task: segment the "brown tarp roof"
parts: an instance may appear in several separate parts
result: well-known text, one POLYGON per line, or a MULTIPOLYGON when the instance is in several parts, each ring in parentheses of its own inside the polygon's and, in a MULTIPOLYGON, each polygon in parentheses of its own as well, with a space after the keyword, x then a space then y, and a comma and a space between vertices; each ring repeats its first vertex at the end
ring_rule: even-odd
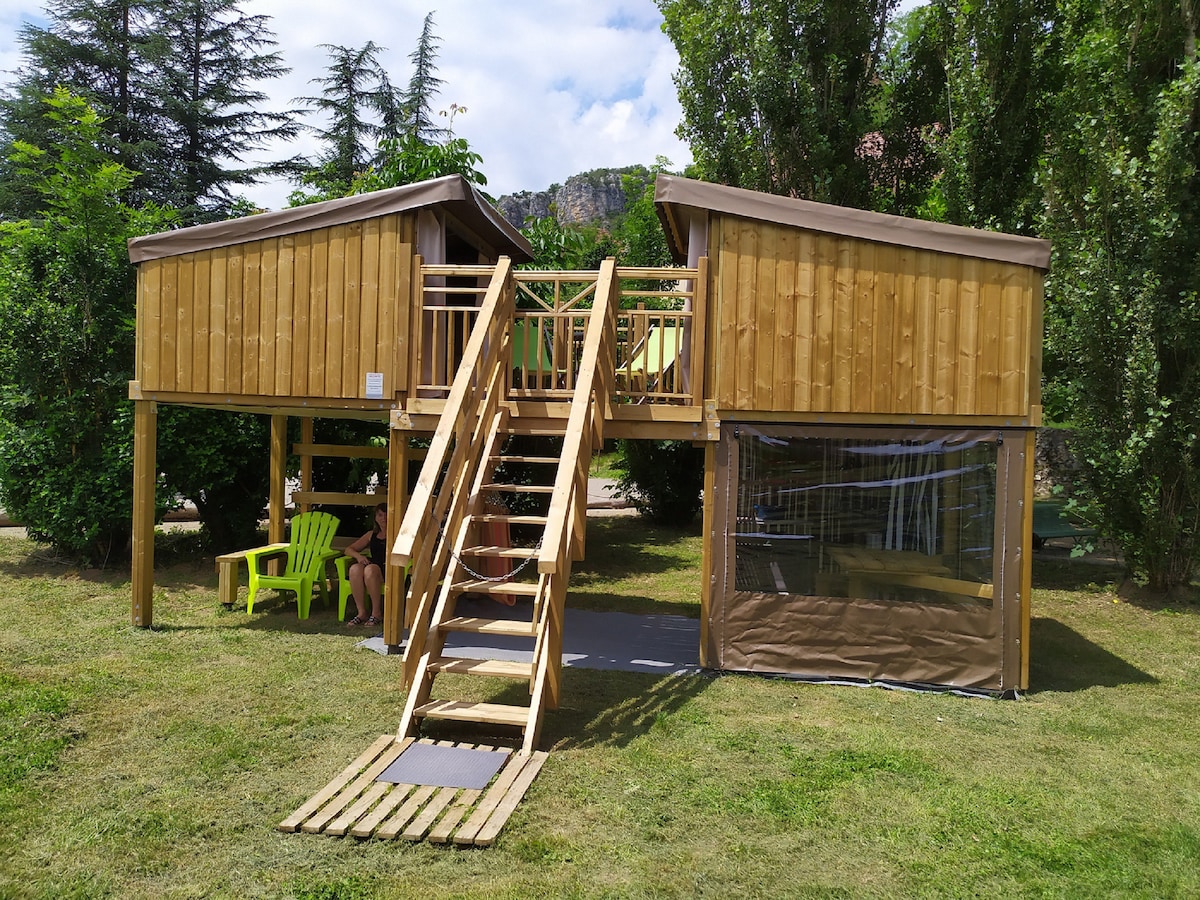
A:
POLYGON ((677 261, 686 262, 687 248, 679 245, 680 237, 687 234, 686 218, 679 217, 673 206, 720 212, 767 222, 883 243, 1029 266, 1044 270, 1049 268, 1051 244, 1044 240, 920 220, 763 193, 673 176, 659 175, 656 180, 655 201, 665 225, 671 250, 677 261))
POLYGON ((129 256, 132 263, 302 232, 434 205, 441 205, 455 218, 502 254, 510 256, 516 263, 533 260, 533 251, 527 240, 460 175, 452 175, 410 185, 288 209, 175 230, 132 239, 128 243, 129 256))

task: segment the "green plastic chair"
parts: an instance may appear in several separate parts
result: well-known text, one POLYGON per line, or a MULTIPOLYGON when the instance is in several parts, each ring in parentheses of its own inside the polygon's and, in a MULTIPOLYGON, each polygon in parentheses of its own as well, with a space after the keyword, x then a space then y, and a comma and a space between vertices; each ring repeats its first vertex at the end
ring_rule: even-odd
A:
POLYGON ((678 351, 681 347, 682 329, 675 326, 660 326, 656 325, 651 327, 643 340, 635 347, 633 356, 628 365, 618 367, 618 375, 630 373, 632 383, 629 389, 633 392, 652 391, 670 389, 668 385, 659 385, 659 376, 668 381, 676 360, 678 351))
MULTIPOLYGON (((335 566, 339 580, 338 599, 338 620, 342 622, 345 618, 345 613, 348 602, 352 596, 352 588, 348 576, 349 567, 354 562, 351 557, 343 555, 335 558, 335 566)), ((411 570, 412 560, 404 568, 406 585, 411 570)), ((387 582, 383 586, 383 596, 386 600, 387 592, 387 582)))
POLYGON ((340 522, 336 515, 315 511, 296 515, 292 518, 289 542, 285 548, 264 547, 246 552, 246 559, 249 572, 249 592, 247 612, 252 614, 258 589, 270 589, 295 592, 297 598, 299 619, 307 620, 314 587, 318 588, 323 602, 327 601, 325 570, 328 561, 339 556, 341 552, 331 547, 340 522), (269 575, 259 572, 259 560, 272 558, 286 554, 285 570, 279 575, 269 575))
POLYGON ((544 330, 540 325, 540 320, 533 318, 518 318, 513 321, 512 338, 512 363, 514 371, 514 382, 524 389, 532 381, 536 387, 539 377, 545 387, 550 386, 546 382, 552 379, 554 374, 552 361, 546 344, 544 330))

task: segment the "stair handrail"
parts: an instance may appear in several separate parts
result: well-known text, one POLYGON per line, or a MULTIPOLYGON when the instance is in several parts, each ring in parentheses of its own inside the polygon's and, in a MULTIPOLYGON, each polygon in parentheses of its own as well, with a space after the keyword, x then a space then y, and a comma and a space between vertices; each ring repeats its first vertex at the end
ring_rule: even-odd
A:
POLYGON ((495 372, 503 354, 512 352, 509 339, 515 306, 511 259, 503 255, 498 261, 466 346, 420 473, 413 490, 391 553, 390 562, 393 566, 405 566, 411 558, 418 539, 443 524, 435 513, 435 489, 443 469, 455 470, 455 464, 465 460, 471 448, 470 434, 478 425, 483 401, 490 392, 483 382, 485 374, 495 372))
POLYGON ((619 288, 615 260, 609 257, 600 265, 594 300, 585 335, 579 370, 562 447, 562 460, 575 460, 575 465, 559 467, 552 494, 543 543, 538 559, 539 572, 550 574, 563 569, 568 531, 578 524, 578 493, 585 490, 590 453, 584 454, 583 441, 602 442, 603 422, 610 417, 615 378, 614 368, 617 308, 619 301, 619 288))

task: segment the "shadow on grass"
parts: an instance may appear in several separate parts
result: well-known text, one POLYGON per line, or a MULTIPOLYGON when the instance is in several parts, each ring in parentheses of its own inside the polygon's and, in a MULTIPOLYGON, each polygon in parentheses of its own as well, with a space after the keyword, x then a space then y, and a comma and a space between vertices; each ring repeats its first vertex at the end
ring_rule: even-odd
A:
POLYGON ((1157 679, 1088 639, 1057 620, 1037 617, 1031 620, 1031 636, 1032 652, 1030 666, 1031 694, 1046 691, 1071 692, 1093 687, 1112 687, 1128 684, 1157 683, 1157 679))
POLYGON ((1095 590, 1102 586, 1116 587, 1125 577, 1124 567, 1120 564, 1109 560, 1073 559, 1066 555, 1050 556, 1035 554, 1033 558, 1032 581, 1034 589, 1074 591, 1083 590, 1095 590))
POLYGON ((700 606, 696 603, 657 600, 646 596, 578 590, 573 587, 568 592, 567 605, 572 608, 601 612, 618 612, 639 615, 674 615, 694 619, 700 618, 700 606))
POLYGON ((573 579, 578 575, 585 585, 588 576, 595 576, 610 581, 635 575, 650 575, 679 568, 681 564, 678 558, 680 551, 671 549, 685 539, 700 537, 700 522, 685 528, 671 528, 654 524, 640 517, 622 517, 602 518, 598 517, 587 520, 586 557, 574 564, 572 570, 573 579))
MULTIPOLYGON (((705 690, 713 676, 701 675, 658 676, 631 672, 563 667, 560 708, 546 711, 538 745, 540 749, 573 750, 595 747, 625 747, 635 739, 648 733, 660 719, 677 711, 705 690)), ((482 734, 479 725, 442 720, 427 720, 422 727, 422 736, 434 739, 511 746, 521 741, 516 729, 497 729, 489 734, 482 734)), ((526 706, 530 700, 527 685, 508 686, 490 698, 487 702, 526 706)))

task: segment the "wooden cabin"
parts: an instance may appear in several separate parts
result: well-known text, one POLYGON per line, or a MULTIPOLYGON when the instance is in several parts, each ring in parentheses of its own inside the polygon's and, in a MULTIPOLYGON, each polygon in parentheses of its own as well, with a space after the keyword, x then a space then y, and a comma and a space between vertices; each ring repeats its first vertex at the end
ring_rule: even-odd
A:
MULTIPOLYGON (((137 363, 130 391, 136 405, 133 621, 151 624, 155 409, 163 402, 255 411, 272 416, 270 539, 282 538, 287 418, 309 423, 299 456, 362 452, 311 444, 312 417, 357 416, 388 424, 391 520, 389 585, 411 571, 411 590, 385 607, 384 642, 403 653, 407 697, 399 734, 414 735, 426 718, 460 719, 521 728, 525 750, 536 746, 543 714, 559 702, 562 616, 572 563, 584 553, 587 467, 604 437, 673 438, 702 443, 706 450, 701 662, 712 668, 821 678, 874 680, 1003 692, 1027 686, 1033 437, 1039 418, 1042 281, 1050 256, 1046 242, 868 213, 660 175, 655 198, 678 268, 638 270, 606 262, 590 272, 518 270, 532 250, 461 177, 137 239, 129 247, 138 271, 137 363), (445 672, 529 682, 530 705, 471 703, 437 694, 445 672), (445 653, 445 636, 455 630, 528 638, 533 662, 466 661, 445 653), (540 535, 525 549, 494 540, 495 528, 521 526, 540 535), (513 454, 512 434, 554 439, 551 452, 513 454), (405 483, 412 436, 428 439, 420 478, 405 483), (545 472, 539 483, 507 483, 504 473, 517 466, 545 472), (543 497, 538 513, 509 512, 513 495, 543 497), (514 601, 521 616, 489 614, 488 595, 514 601)), ((304 483, 297 503, 343 502, 304 483)))

